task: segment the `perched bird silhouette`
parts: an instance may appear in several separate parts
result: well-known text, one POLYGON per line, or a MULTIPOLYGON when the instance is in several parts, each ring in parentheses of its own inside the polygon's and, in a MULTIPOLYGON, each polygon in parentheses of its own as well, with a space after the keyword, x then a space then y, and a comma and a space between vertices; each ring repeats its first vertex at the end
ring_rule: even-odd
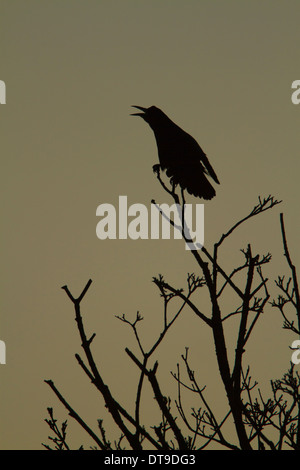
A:
POLYGON ((153 167, 154 171, 158 167, 166 171, 167 176, 171 178, 171 182, 175 184, 179 184, 182 189, 186 189, 192 195, 208 200, 212 199, 216 195, 215 190, 208 180, 206 175, 210 176, 217 184, 220 184, 215 172, 210 164, 206 155, 195 139, 177 125, 162 111, 158 108, 154 106, 147 108, 134 105, 132 106, 142 111, 142 113, 133 113, 133 115, 142 117, 149 125, 153 131, 156 139, 160 164, 153 167))

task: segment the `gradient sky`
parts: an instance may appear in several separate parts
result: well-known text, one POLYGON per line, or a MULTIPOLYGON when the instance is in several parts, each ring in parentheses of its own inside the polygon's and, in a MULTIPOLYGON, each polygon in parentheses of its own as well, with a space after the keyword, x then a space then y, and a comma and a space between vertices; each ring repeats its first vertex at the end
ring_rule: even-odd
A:
MULTIPOLYGON (((44 421, 47 406, 53 406, 58 419, 66 419, 67 414, 43 380, 52 378, 62 393, 96 431, 96 418, 104 418, 110 431, 110 422, 102 403, 75 361, 74 353, 81 351, 72 306, 60 286, 67 284, 74 295, 79 294, 90 277, 93 283, 82 305, 88 331, 96 334, 93 349, 106 381, 123 404, 128 404, 136 385, 137 373, 124 351, 126 345, 136 351, 133 333, 113 316, 125 313, 133 319, 137 310, 145 317, 140 331, 149 346, 160 330, 162 318, 159 294, 151 282, 152 276, 162 273, 176 288, 184 284, 187 273, 197 268, 181 241, 153 240, 99 240, 96 236, 96 207, 102 203, 117 204, 119 195, 127 195, 129 205, 138 202, 150 207, 150 201, 169 202, 152 172, 152 165, 158 162, 155 141, 151 131, 142 119, 130 117, 131 104, 160 107, 177 123, 196 138, 208 156, 220 180, 216 198, 205 204, 205 240, 208 248, 236 221, 251 210, 259 196, 273 195, 283 201, 281 205, 243 226, 224 246, 222 263, 229 270, 243 259, 239 250, 251 242, 255 252, 273 254, 273 261, 266 269, 272 296, 278 295, 274 282, 278 274, 288 274, 281 243, 279 213, 284 212, 290 251, 294 262, 300 266, 299 235, 299 125, 300 107, 291 103, 291 83, 299 77, 299 0, 209 0, 113 0, 68 0, 44 1, 0 0, 1 75, 7 86, 7 104, 1 106, 1 237, 2 255, 0 339, 6 341, 7 364, 1 366, 0 445, 1 449, 40 449, 49 433, 44 421)), ((224 412, 223 391, 218 378, 210 332, 187 310, 158 352, 162 380, 167 392, 176 396, 176 385, 170 376, 186 346, 190 345, 193 365, 220 413, 224 412)), ((249 344, 249 362, 253 365, 252 374, 266 386, 271 378, 279 378, 289 365, 292 336, 281 328, 282 322, 277 312, 269 306, 256 331, 256 340, 249 344)), ((91 444, 69 417, 71 445, 91 444)), ((151 409, 145 409, 145 418, 151 416, 151 409)))

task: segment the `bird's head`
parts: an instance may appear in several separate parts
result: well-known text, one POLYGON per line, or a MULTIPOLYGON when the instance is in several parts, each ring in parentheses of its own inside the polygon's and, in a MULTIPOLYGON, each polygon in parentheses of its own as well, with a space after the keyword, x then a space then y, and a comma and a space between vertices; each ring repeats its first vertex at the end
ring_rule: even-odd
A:
POLYGON ((135 113, 130 114, 134 116, 139 116, 143 118, 152 128, 157 124, 161 121, 159 120, 166 118, 166 115, 158 108, 154 106, 147 108, 135 105, 131 106, 134 107, 142 111, 143 112, 135 113))

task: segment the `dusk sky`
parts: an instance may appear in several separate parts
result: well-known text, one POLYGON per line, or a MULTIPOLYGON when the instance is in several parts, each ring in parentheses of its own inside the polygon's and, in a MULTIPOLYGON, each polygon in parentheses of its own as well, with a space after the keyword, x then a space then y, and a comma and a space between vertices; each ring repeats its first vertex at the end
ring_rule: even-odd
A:
MULTIPOLYGON (((138 310, 144 318, 139 330, 147 347, 158 337, 162 322, 162 305, 158 290, 151 280, 160 273, 177 288, 184 285, 187 273, 198 269, 182 240, 101 240, 96 236, 97 206, 105 203, 114 205, 118 213, 119 196, 127 196, 128 206, 138 202, 151 210, 151 201, 171 203, 151 170, 158 161, 156 144, 152 131, 142 119, 130 116, 134 105, 159 107, 178 125, 195 137, 207 155, 220 180, 214 199, 204 202, 205 246, 210 250, 223 233, 240 218, 248 214, 261 197, 272 195, 283 203, 243 225, 224 245, 220 261, 229 272, 243 260, 241 251, 250 242, 254 253, 272 253, 272 261, 265 268, 271 299, 279 295, 274 280, 280 275, 290 275, 283 253, 279 219, 280 212, 284 213, 290 251, 294 264, 300 268, 299 179, 299 129, 300 105, 292 103, 292 82, 300 79, 299 60, 299 0, 212 0, 114 0, 0 1, 1 79, 6 83, 6 104, 1 106, 1 187, 2 255, 0 338, 6 345, 6 364, 1 366, 0 449, 41 449, 50 432, 46 424, 47 407, 52 406, 59 421, 68 420, 72 448, 93 445, 59 402, 43 379, 52 379, 61 392, 97 432, 97 418, 103 418, 111 441, 116 436, 105 406, 73 356, 81 350, 72 304, 61 287, 67 285, 74 296, 78 296, 90 278, 93 282, 81 306, 88 334, 96 333, 93 350, 106 382, 124 405, 131 409, 138 378, 137 369, 124 351, 127 346, 138 353, 134 336, 129 327, 114 317, 124 313, 133 320, 138 310)), ((158 360, 163 387, 176 397, 176 384, 170 374, 188 345, 193 366, 219 414, 223 412, 227 400, 218 375, 211 331, 186 309, 153 359, 158 360)), ((266 388, 288 368, 291 352, 289 347, 295 338, 283 328, 280 313, 268 305, 248 346, 246 362, 251 364, 252 375, 266 388)), ((145 404, 143 414, 147 422, 160 414, 145 404)), ((152 391, 146 390, 146 399, 153 403, 152 391)), ((204 203, 189 196, 187 202, 204 203)), ((208 301, 199 297, 204 310, 208 301)))

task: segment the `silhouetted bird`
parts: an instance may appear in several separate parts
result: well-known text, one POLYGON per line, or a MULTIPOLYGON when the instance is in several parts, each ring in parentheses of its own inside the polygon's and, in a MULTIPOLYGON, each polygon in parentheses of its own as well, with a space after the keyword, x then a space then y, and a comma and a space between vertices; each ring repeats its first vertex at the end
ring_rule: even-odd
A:
MULTIPOLYGON (((153 130, 156 139, 161 170, 166 170, 167 176, 171 178, 171 182, 175 184, 179 184, 182 189, 186 189, 190 194, 207 200, 211 199, 216 195, 215 190, 208 180, 205 175, 210 176, 215 182, 219 184, 219 180, 210 164, 206 155, 194 138, 183 130, 171 120, 168 116, 155 106, 147 108, 133 105, 143 113, 136 113, 132 114, 143 118, 153 130)), ((159 165, 156 165, 152 168, 155 170, 159 165)))

